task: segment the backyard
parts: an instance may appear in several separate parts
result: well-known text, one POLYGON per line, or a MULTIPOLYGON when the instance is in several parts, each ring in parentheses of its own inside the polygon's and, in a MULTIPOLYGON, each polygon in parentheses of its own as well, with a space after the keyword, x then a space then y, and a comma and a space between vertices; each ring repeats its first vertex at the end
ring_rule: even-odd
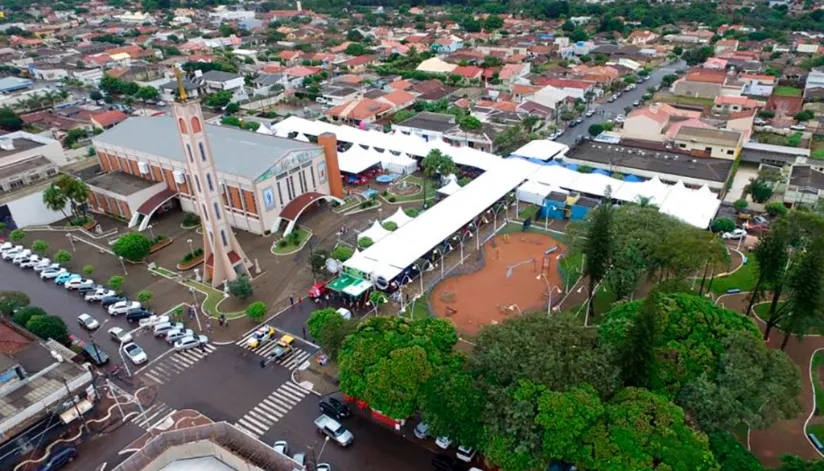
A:
POLYGON ((824 136, 816 135, 813 140, 811 148, 811 157, 815 159, 824 159, 824 136))
POLYGON ((760 143, 775 145, 794 147, 805 147, 808 141, 802 139, 803 136, 801 132, 796 132, 786 136, 781 134, 766 132, 756 132, 754 135, 755 139, 760 143))
POLYGON ((803 93, 802 89, 790 86, 776 86, 774 89, 773 94, 777 96, 792 97, 800 97, 803 93))

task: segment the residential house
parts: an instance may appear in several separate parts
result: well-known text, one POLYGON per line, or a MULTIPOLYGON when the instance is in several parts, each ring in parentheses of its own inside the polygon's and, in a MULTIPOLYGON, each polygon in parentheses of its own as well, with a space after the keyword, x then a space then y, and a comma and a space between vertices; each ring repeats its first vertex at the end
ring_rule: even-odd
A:
POLYGON ((406 135, 415 135, 427 141, 438 140, 443 140, 445 134, 454 128, 457 124, 455 116, 450 114, 446 114, 429 112, 421 112, 397 124, 392 124, 392 129, 406 135))
POLYGON ((824 90, 824 68, 817 68, 812 70, 811 70, 807 77, 804 90, 804 96, 806 97, 812 92, 818 94, 822 93, 824 90))
POLYGON ((718 54, 728 50, 736 51, 739 46, 739 41, 736 39, 723 39, 716 42, 714 48, 714 53, 718 54))
POLYGON ((448 37, 436 39, 432 45, 432 49, 440 54, 449 54, 463 48, 463 41, 461 38, 454 36, 450 36, 448 37))
POLYGON ((824 172, 805 165, 794 165, 787 179, 787 187, 784 194, 784 202, 791 205, 817 206, 824 195, 824 172))
POLYGON ((569 98, 573 99, 586 99, 587 92, 595 93, 594 84, 591 82, 577 80, 561 79, 544 79, 535 81, 536 85, 543 85, 540 91, 522 98, 556 109, 556 104, 569 98))
POLYGON ((360 93, 359 89, 353 87, 347 86, 330 85, 322 88, 321 95, 323 102, 328 106, 335 107, 347 102, 357 99, 360 93))
POLYGON ((483 73, 483 69, 476 66, 469 65, 467 66, 458 66, 450 73, 461 76, 464 81, 468 81, 477 80, 481 79, 483 73))
POLYGON ((207 92, 228 91, 236 91, 243 88, 245 81, 243 76, 238 74, 214 70, 210 70, 201 75, 195 74, 205 85, 207 92))
POLYGON ((787 117, 791 117, 802 111, 803 107, 804 98, 800 96, 779 96, 774 94, 770 96, 767 102, 766 109, 774 112, 777 118, 787 117))
POLYGON ((711 99, 722 94, 722 89, 727 77, 725 71, 720 71, 704 69, 694 69, 685 76, 675 81, 672 86, 673 93, 677 95, 711 99))
POLYGON ((658 39, 659 35, 654 32, 647 30, 636 30, 629 34, 628 41, 632 44, 638 46, 644 46, 652 43, 658 39))
POLYGON ((416 70, 425 72, 436 73, 450 73, 458 66, 445 62, 437 57, 433 57, 425 60, 419 64, 416 70))
POLYGON ((499 79, 503 85, 507 87, 507 89, 511 89, 514 84, 517 83, 530 73, 530 63, 525 63, 521 64, 505 64, 499 73, 499 79))
POLYGON ((741 132, 730 130, 689 127, 683 126, 679 130, 673 139, 675 145, 682 150, 689 151, 697 151, 702 153, 709 157, 732 160, 736 159, 740 152, 743 141, 743 136, 741 132))
POLYGON ((717 96, 715 98, 712 110, 716 113, 730 113, 753 110, 764 106, 766 103, 743 96, 717 96))
POLYGON ((102 130, 108 129, 126 120, 130 116, 118 110, 112 110, 101 113, 95 114, 91 116, 91 121, 95 128, 102 130))
MULTIPOLYGON (((196 98, 200 97, 206 93, 205 85, 201 81, 197 81, 184 77, 182 80, 183 85, 188 97, 192 98, 196 98)), ((174 101, 178 94, 178 82, 175 80, 171 80, 158 87, 160 98, 165 101, 174 101)))
POLYGON ((288 75, 281 73, 277 74, 259 74, 252 82, 254 93, 254 95, 265 96, 272 94, 272 87, 292 88, 288 79, 288 75))
POLYGON ((322 72, 321 67, 307 66, 294 66, 281 71, 287 78, 289 88, 299 88, 303 86, 305 77, 313 76, 322 72))
POLYGON ((374 122, 381 118, 394 112, 394 107, 390 104, 386 102, 367 98, 363 98, 343 103, 328 110, 325 114, 331 118, 334 122, 341 122, 357 126, 362 126, 366 124, 374 122))
POLYGON ((282 59, 284 64, 288 66, 292 66, 297 65, 301 62, 303 52, 299 50, 283 50, 278 53, 278 58, 282 59))
POLYGON ((738 78, 745 83, 743 95, 763 97, 765 98, 769 97, 772 93, 777 80, 776 76, 761 74, 755 74, 745 73, 738 78))
POLYGON ((351 73, 361 73, 366 71, 367 67, 374 64, 378 62, 379 60, 378 56, 374 55, 365 55, 361 56, 358 56, 340 63, 339 65, 347 70, 351 73))

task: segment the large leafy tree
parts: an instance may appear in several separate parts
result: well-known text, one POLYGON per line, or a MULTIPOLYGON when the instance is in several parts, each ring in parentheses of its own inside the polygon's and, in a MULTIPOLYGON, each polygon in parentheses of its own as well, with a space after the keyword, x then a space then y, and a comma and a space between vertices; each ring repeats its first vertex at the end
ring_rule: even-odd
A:
POLYGON ((601 401, 595 391, 588 387, 582 387, 563 392, 548 391, 539 398, 538 405, 539 412, 534 422, 543 428, 543 455, 548 458, 570 462, 583 462, 594 452, 591 447, 582 446, 588 433, 605 411, 605 405, 601 401))
POLYGON ((457 171, 457 167, 451 157, 442 153, 439 149, 433 149, 422 161, 421 165, 424 173, 427 178, 433 178, 438 175, 445 176, 456 173, 457 171))
POLYGON ((746 313, 750 315, 754 302, 760 298, 766 285, 771 286, 778 283, 783 276, 786 268, 789 256, 788 252, 790 241, 788 232, 783 222, 773 224, 772 230, 761 236, 755 248, 758 272, 758 277, 754 288, 750 295, 750 301, 746 313))
POLYGON ((417 410, 424 385, 436 369, 452 360, 452 349, 457 340, 453 325, 446 320, 430 318, 417 320, 410 320, 393 317, 372 317, 361 324, 357 330, 346 338, 338 355, 341 389, 345 394, 367 401, 370 406, 394 418, 406 418, 417 410))
POLYGON ((26 293, 18 291, 0 291, 0 314, 5 314, 7 315, 12 313, 17 309, 19 309, 29 305, 31 301, 29 297, 26 293))
POLYGON ((308 329, 311 335, 329 357, 334 360, 336 359, 341 346, 345 338, 357 328, 357 321, 344 319, 335 309, 329 308, 318 310, 313 312, 307 322, 308 329))
POLYGON ((620 347, 620 365, 624 384, 628 386, 647 387, 655 382, 653 378, 656 373, 656 365, 655 348, 659 338, 658 292, 652 291, 643 303, 639 312, 634 318, 623 343, 620 347))
POLYGON ((115 254, 128 260, 135 262, 143 260, 149 253, 152 243, 147 237, 139 233, 129 233, 119 238, 112 247, 115 254))
POLYGON ((593 298, 595 288, 605 276, 612 262, 614 245, 613 226, 614 210, 609 201, 610 197, 608 189, 604 202, 592 211, 584 245, 583 253, 585 257, 584 272, 588 280, 588 294, 590 298, 588 305, 589 316, 594 315, 594 304, 593 298))
POLYGON ((43 202, 48 209, 52 211, 60 211, 67 220, 68 216, 65 211, 65 208, 69 198, 55 185, 51 185, 43 191, 43 202))
POLYGON ((43 339, 53 339, 58 342, 63 343, 68 342, 68 330, 66 324, 60 317, 49 315, 38 315, 33 317, 26 323, 26 327, 29 331, 43 339))
POLYGON ((20 130, 23 126, 23 121, 9 106, 5 106, 0 109, 0 127, 6 130, 11 132, 20 130))
POLYGON ((799 261, 790 274, 788 284, 792 294, 785 303, 786 313, 785 337, 781 345, 782 350, 786 347, 792 334, 797 334, 801 339, 807 331, 815 326, 820 326, 822 322, 822 312, 824 312, 824 237, 820 237, 798 256, 799 261))
POLYGON ((447 364, 435 370, 424 387, 420 405, 422 418, 430 427, 431 433, 437 436, 447 436, 463 445, 476 448, 480 446, 484 435, 483 430, 482 412, 487 404, 485 394, 477 385, 471 375, 463 369, 463 361, 460 357, 456 357, 447 364))
POLYGON ((709 435, 710 443, 710 448, 723 471, 764 471, 763 467, 750 451, 745 448, 732 434, 724 432, 709 435))

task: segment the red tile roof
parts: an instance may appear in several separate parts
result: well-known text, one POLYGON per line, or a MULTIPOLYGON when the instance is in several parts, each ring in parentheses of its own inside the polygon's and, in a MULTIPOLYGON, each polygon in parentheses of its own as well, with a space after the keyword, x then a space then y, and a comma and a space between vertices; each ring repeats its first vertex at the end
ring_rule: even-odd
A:
POLYGON ((121 122, 127 119, 128 115, 120 111, 115 110, 104 112, 99 114, 93 115, 91 119, 98 124, 103 127, 107 127, 112 126, 121 122))

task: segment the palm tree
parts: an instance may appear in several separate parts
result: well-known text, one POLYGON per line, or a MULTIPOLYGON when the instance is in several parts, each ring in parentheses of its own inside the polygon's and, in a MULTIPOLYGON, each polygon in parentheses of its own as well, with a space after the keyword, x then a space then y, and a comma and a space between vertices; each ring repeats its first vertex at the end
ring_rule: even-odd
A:
POLYGON ((53 111, 54 111, 55 107, 55 100, 57 96, 55 93, 49 90, 46 90, 42 96, 42 99, 44 103, 49 103, 53 111))
POLYGON ((65 206, 68 201, 68 197, 55 185, 50 185, 43 193, 43 202, 47 208, 53 211, 60 211, 67 220, 68 216, 65 211, 65 206))

